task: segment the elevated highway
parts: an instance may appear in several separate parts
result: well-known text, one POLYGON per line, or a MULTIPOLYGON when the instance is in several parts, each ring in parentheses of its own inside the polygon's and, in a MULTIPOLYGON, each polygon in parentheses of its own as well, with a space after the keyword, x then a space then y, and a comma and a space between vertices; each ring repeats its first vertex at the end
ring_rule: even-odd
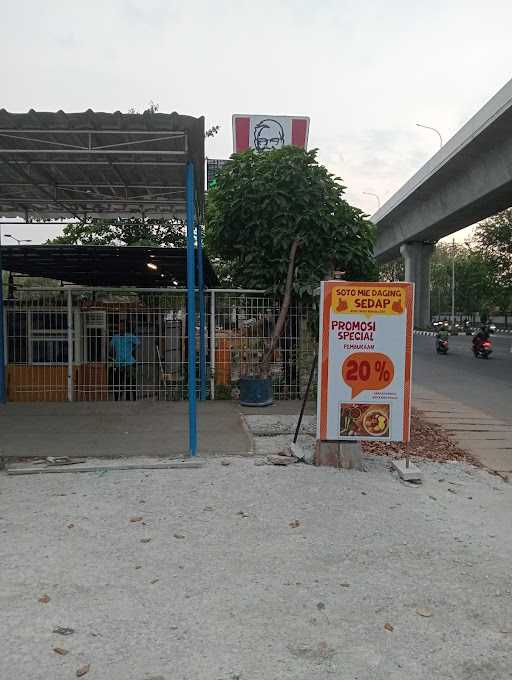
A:
POLYGON ((385 262, 403 256, 405 260, 406 279, 416 284, 415 302, 416 306, 415 319, 417 325, 426 325, 430 320, 430 261, 434 244, 440 239, 512 206, 512 79, 480 110, 412 177, 373 215, 372 220, 377 225, 377 241, 375 253, 378 261, 385 262))

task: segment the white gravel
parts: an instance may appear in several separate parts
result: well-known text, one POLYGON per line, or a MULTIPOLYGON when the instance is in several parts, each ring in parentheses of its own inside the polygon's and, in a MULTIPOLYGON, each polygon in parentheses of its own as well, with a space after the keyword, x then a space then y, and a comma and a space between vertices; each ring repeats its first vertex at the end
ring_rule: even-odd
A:
POLYGON ((312 680, 334 678, 338 680, 502 680, 512 677, 512 535, 510 528, 512 493, 510 485, 481 471, 458 464, 421 463, 427 481, 418 488, 400 483, 383 458, 370 460, 367 474, 297 464, 285 467, 256 466, 251 459, 232 458, 229 466, 212 459, 201 469, 42 475, 21 477, 0 476, 0 640, 0 679, 71 680, 81 665, 91 664, 85 680, 312 680), (73 627, 76 633, 65 637, 51 632, 55 626, 73 627), (431 609, 432 617, 418 616, 416 608, 431 609), (54 646, 70 650, 65 657, 52 652, 54 646), (128 520, 143 515, 145 524, 128 520), (37 601, 47 593, 47 605, 37 601))

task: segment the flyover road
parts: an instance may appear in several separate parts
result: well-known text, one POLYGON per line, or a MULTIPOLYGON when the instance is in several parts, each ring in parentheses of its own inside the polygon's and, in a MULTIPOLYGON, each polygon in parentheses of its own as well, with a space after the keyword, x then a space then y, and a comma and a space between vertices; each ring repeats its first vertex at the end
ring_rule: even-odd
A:
POLYGON ((413 380, 415 386, 437 393, 441 396, 459 402, 470 409, 474 409, 512 426, 512 336, 500 335, 492 335, 493 355, 487 360, 474 358, 470 350, 471 336, 455 336, 450 338, 448 355, 437 355, 434 346, 435 337, 415 335, 414 342, 413 380))

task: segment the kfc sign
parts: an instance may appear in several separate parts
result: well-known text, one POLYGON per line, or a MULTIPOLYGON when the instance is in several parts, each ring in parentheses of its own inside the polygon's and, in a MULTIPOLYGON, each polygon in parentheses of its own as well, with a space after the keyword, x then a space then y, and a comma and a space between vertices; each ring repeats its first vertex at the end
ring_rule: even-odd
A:
POLYGON ((307 145, 309 129, 309 117, 301 117, 271 116, 255 115, 233 115, 233 147, 235 154, 250 148, 260 152, 280 148, 286 145, 294 145, 305 149, 307 145))

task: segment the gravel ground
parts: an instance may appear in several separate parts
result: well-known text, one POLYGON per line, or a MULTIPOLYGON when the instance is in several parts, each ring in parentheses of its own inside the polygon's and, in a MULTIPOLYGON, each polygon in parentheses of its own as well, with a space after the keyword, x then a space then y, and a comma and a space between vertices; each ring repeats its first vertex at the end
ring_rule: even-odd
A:
POLYGON ((231 458, 229 466, 212 459, 201 469, 41 475, 18 477, 0 476, 1 528, 0 623, 0 678, 73 679, 81 666, 91 664, 85 680, 320 680, 420 680, 424 679, 493 680, 512 678, 512 580, 511 485, 464 463, 421 462, 426 482, 417 487, 400 483, 383 457, 369 459, 366 474, 296 464, 286 467, 256 466, 251 459, 231 458), (58 625, 76 630, 68 637, 51 632, 58 625), (70 651, 63 657, 52 651, 56 646, 70 651))
MULTIPOLYGON (((369 455, 377 455, 393 458, 403 458, 407 455, 414 459, 425 459, 444 462, 450 460, 458 460, 473 464, 477 463, 468 453, 460 449, 440 426, 429 423, 418 410, 413 409, 411 423, 411 441, 407 444, 396 442, 370 441, 362 442, 362 451, 369 455)), ((251 433, 254 451, 257 454, 289 453, 297 421, 297 416, 283 415, 243 415, 246 429, 251 433)), ((305 454, 305 460, 312 463, 314 458, 316 427, 316 416, 304 416, 298 440, 299 450, 305 454)))

